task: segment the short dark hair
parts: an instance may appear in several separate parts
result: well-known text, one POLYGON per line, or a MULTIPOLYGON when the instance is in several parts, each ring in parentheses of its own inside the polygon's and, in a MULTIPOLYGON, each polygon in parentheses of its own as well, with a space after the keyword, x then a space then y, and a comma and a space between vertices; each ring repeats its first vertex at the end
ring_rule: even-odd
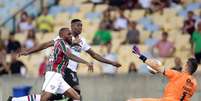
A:
POLYGON ((70 28, 61 28, 59 31, 59 36, 61 36, 61 34, 66 30, 70 28))
POLYGON ((161 35, 168 36, 168 32, 165 31, 161 33, 163 34, 161 35))
POLYGON ((72 21, 71 19, 71 24, 77 22, 81 22, 81 20, 79 19, 73 19, 72 21))
POLYGON ((197 60, 193 58, 189 58, 187 62, 188 66, 189 66, 188 69, 189 73, 192 74, 196 71, 198 66, 197 61, 197 60))

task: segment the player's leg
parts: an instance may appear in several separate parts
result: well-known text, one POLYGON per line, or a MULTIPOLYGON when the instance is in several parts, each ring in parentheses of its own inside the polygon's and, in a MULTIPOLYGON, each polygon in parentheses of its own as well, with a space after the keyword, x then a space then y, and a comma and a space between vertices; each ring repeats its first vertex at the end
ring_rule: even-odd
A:
POLYGON ((49 71, 47 72, 46 72, 45 76, 45 80, 43 84, 42 90, 43 92, 41 96, 41 101, 45 101, 50 100, 50 99, 54 93, 55 94, 56 94, 61 84, 61 80, 60 79, 62 78, 61 74, 54 72, 49 71))
POLYGON ((49 92, 44 91, 41 95, 41 97, 40 101, 49 101, 49 100, 53 94, 49 92))
POLYGON ((41 95, 37 94, 31 94, 31 95, 19 97, 11 97, 6 101, 40 101, 41 95))
POLYGON ((152 98, 135 98, 127 100, 128 101, 162 101, 160 99, 152 98))
POLYGON ((66 97, 69 97, 73 99, 74 100, 80 100, 80 95, 72 88, 71 88, 69 84, 65 82, 63 78, 60 79, 61 83, 61 84, 58 90, 58 93, 64 94, 66 97))
POLYGON ((65 91, 64 95, 67 97, 69 97, 73 99, 73 101, 76 101, 74 100, 79 101, 80 99, 80 95, 72 88, 68 89, 67 91, 65 91))
MULTIPOLYGON (((66 68, 64 72, 64 80, 77 92, 80 96, 81 94, 81 93, 79 85, 79 79, 76 72, 73 72, 71 69, 67 68, 66 68)), ((67 100, 69 101, 73 101, 73 99, 71 98, 69 99, 67 100)))
MULTIPOLYGON (((80 96, 80 101, 82 101, 82 96, 81 98, 80 90, 79 86, 74 86, 73 88, 80 96)), ((66 101, 75 101, 71 98, 66 101)))

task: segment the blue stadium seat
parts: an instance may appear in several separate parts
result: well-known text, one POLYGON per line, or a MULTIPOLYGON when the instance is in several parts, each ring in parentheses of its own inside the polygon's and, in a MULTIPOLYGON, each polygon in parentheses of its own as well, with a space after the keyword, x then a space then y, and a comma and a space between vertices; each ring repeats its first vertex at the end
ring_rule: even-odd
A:
POLYGON ((198 9, 200 9, 201 7, 201 3, 192 3, 188 5, 187 4, 186 10, 188 11, 192 11, 198 9))
POLYGON ((148 17, 144 17, 142 18, 137 21, 138 23, 139 24, 143 26, 144 27, 148 25, 152 24, 152 22, 150 18, 148 17))
POLYGON ((60 6, 52 6, 49 10, 49 14, 55 16, 60 13, 64 11, 64 8, 60 6))
POLYGON ((80 8, 76 6, 72 6, 74 5, 70 6, 69 6, 63 9, 70 15, 72 15, 80 11, 80 8))
POLYGON ((102 14, 99 12, 89 12, 85 14, 86 19, 90 21, 91 22, 100 20, 102 14))

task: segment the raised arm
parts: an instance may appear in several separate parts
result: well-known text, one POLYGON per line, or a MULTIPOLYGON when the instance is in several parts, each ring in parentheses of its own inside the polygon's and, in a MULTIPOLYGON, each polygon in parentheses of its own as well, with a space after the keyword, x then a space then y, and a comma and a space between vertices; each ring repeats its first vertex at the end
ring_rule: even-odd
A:
POLYGON ((76 56, 72 54, 70 48, 68 48, 65 46, 65 42, 63 40, 59 42, 61 43, 59 44, 62 49, 61 49, 66 56, 70 59, 76 62, 85 64, 89 67, 93 67, 94 66, 90 63, 81 58, 76 56))
POLYGON ((29 49, 22 49, 18 54, 20 55, 18 56, 23 55, 28 55, 42 50, 54 45, 54 41, 52 40, 47 42, 46 42, 36 46, 29 49))
POLYGON ((119 67, 122 65, 117 62, 114 62, 104 58, 95 52, 91 49, 90 49, 86 51, 89 55, 98 61, 105 63, 110 64, 114 66, 119 67))
POLYGON ((164 69, 165 70, 160 61, 155 59, 149 59, 140 53, 140 52, 139 48, 135 45, 133 47, 133 51, 132 51, 138 58, 139 56, 139 60, 140 59, 145 63, 151 67, 153 69, 161 73, 164 73, 164 69))

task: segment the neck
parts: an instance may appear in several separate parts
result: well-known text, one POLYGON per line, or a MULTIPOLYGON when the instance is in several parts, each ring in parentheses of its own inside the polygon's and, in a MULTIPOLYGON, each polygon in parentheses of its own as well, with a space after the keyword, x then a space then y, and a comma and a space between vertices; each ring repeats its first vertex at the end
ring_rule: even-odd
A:
POLYGON ((74 34, 73 36, 76 38, 80 37, 79 36, 79 34, 74 34))

